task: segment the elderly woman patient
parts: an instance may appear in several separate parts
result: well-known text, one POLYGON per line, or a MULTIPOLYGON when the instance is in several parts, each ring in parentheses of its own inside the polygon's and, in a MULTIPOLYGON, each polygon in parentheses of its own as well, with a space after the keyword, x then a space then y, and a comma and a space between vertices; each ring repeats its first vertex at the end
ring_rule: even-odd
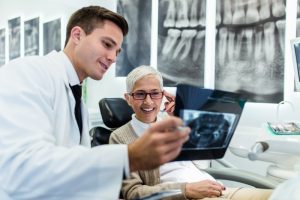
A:
MULTIPOLYGON (((176 199, 203 199, 210 200, 215 199, 252 200, 261 200, 268 199, 273 190, 268 190, 253 188, 226 188, 207 173, 198 169, 198 164, 204 161, 183 161, 168 163, 154 170, 148 171, 138 171, 131 174, 131 178, 123 181, 122 192, 125 199, 132 199, 137 198, 163 190, 174 189, 179 189, 183 192, 181 196, 176 197, 176 199)), ((127 144, 131 143, 136 139, 141 136, 145 129, 151 127, 151 123, 163 119, 160 109, 164 95, 169 101, 172 97, 163 89, 163 82, 161 74, 154 68, 147 66, 141 66, 136 68, 128 74, 126 81, 127 92, 125 94, 125 99, 135 112, 132 116, 132 120, 113 132, 110 138, 110 143, 118 143, 127 144)))

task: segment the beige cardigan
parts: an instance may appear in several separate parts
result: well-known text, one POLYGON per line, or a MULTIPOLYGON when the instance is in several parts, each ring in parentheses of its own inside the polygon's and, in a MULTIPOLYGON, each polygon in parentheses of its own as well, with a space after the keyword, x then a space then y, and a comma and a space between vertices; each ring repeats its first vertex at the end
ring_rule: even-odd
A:
MULTIPOLYGON (((122 189, 122 193, 125 199, 133 199, 142 197, 159 191, 171 189, 179 189, 182 191, 182 195, 178 196, 179 197, 175 199, 186 199, 184 193, 185 195, 185 187, 186 183, 160 183, 160 175, 159 168, 155 168, 157 169, 144 171, 139 171, 131 173, 131 178, 123 181, 122 189)), ((112 132, 110 138, 109 143, 114 144, 129 144, 138 138, 129 121, 128 123, 119 128, 112 132)))

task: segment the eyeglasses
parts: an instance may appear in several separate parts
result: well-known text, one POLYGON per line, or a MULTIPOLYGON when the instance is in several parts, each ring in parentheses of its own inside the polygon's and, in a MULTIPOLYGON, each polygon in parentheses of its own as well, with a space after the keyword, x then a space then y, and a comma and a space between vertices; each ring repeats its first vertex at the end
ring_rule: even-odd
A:
POLYGON ((148 93, 146 92, 139 92, 129 93, 129 95, 130 95, 134 98, 132 99, 138 100, 142 100, 146 99, 147 95, 150 95, 150 98, 153 99, 161 99, 163 96, 163 92, 159 92, 156 91, 148 93))

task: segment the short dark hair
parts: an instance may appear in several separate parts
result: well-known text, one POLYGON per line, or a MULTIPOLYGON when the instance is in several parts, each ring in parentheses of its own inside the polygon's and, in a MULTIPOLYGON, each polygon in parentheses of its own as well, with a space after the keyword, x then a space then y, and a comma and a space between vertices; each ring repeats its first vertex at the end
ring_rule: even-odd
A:
POLYGON ((73 13, 69 20, 66 30, 66 34, 65 47, 70 37, 71 29, 76 26, 80 27, 84 30, 87 35, 91 33, 95 28, 99 27, 99 24, 103 23, 104 20, 108 20, 116 24, 122 31, 125 37, 128 32, 128 24, 125 18, 117 13, 100 6, 87 6, 89 7, 84 7, 80 9, 73 13))

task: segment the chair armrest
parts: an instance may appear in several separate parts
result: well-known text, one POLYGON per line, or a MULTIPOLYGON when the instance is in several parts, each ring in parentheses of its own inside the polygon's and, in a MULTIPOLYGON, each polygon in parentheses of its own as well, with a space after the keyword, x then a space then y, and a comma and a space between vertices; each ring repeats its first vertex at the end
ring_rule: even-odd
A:
POLYGON ((202 169, 205 171, 215 178, 216 179, 228 180, 245 184, 258 188, 267 189, 274 189, 279 183, 276 181, 265 178, 267 177, 262 176, 243 170, 228 168, 219 168, 221 169, 215 168, 209 168, 205 169, 202 169))
POLYGON ((92 147, 100 145, 107 144, 109 143, 109 138, 112 131, 106 128, 102 127, 98 127, 100 126, 96 127, 95 127, 90 130, 90 134, 92 137, 91 145, 92 147))

